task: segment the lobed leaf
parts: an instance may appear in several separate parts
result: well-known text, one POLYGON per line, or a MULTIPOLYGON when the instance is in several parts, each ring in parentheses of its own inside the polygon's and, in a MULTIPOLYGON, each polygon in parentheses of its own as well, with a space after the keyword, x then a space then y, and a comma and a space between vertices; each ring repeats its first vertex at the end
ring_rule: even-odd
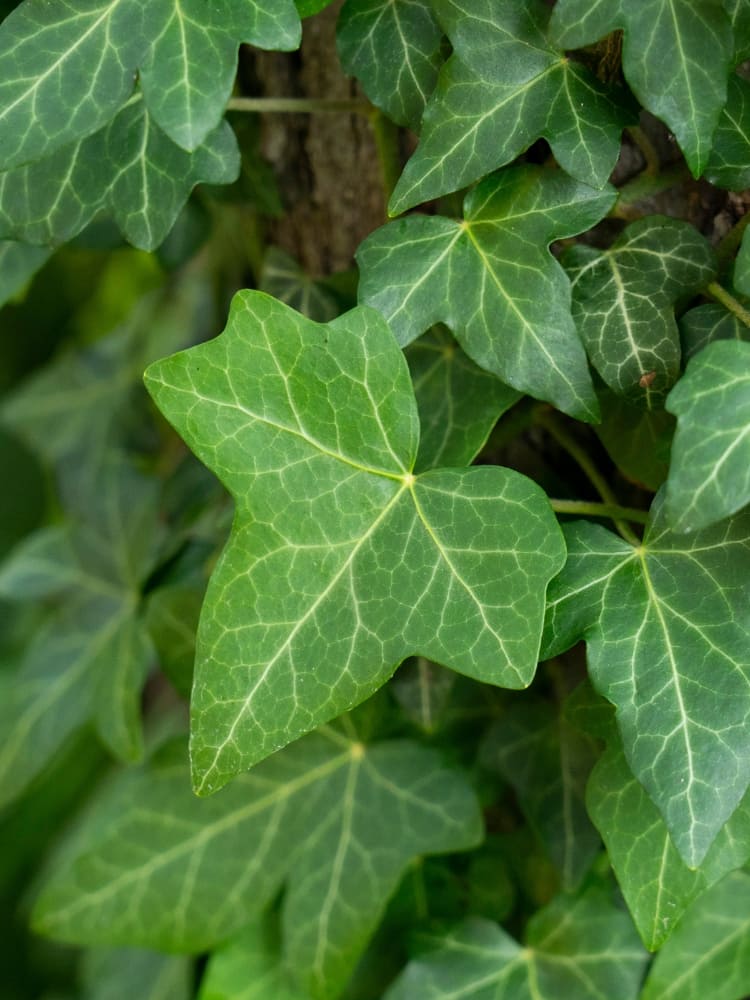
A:
POLYGON ((365 699, 384 683, 404 656, 418 653, 468 675, 507 687, 526 687, 534 674, 546 584, 562 563, 560 534, 543 493, 529 480, 507 469, 432 470, 415 477, 412 472, 419 441, 416 404, 405 360, 384 320, 373 310, 360 308, 326 325, 317 325, 261 293, 245 292, 235 296, 226 332, 216 340, 150 366, 145 379, 155 401, 200 458, 218 474, 237 502, 233 533, 210 581, 199 628, 191 748, 196 789, 206 793, 305 732, 365 699))
POLYGON ((750 695, 748 652, 749 614, 744 586, 750 564, 750 518, 744 515, 687 536, 671 532, 665 518, 663 494, 658 494, 642 545, 635 548, 598 526, 583 521, 564 526, 569 555, 566 567, 550 586, 544 656, 554 655, 583 637, 587 640, 589 674, 596 690, 614 704, 628 764, 662 814, 677 850, 690 868, 699 865, 747 789, 750 776, 747 729, 750 695))
POLYGON ((465 199, 463 221, 436 216, 413 216, 392 222, 371 234, 360 247, 356 256, 361 270, 360 301, 377 308, 387 319, 401 345, 407 344, 438 321, 446 323, 470 358, 513 388, 551 402, 572 415, 588 420, 597 419, 598 408, 584 352, 570 314, 570 286, 564 271, 547 249, 552 241, 585 230, 602 218, 613 203, 614 191, 595 191, 559 172, 530 167, 510 168, 481 182, 465 199))

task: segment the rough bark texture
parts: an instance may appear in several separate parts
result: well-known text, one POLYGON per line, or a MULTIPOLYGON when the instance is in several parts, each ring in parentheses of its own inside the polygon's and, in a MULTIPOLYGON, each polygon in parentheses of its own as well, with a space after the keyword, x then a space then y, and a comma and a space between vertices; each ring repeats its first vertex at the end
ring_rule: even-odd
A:
MULTIPOLYGON (((263 152, 274 168, 286 207, 286 216, 271 223, 271 240, 296 258, 310 275, 319 276, 350 267, 355 249, 365 236, 385 221, 385 196, 370 122, 362 114, 316 113, 301 115, 267 114, 263 120, 263 152)), ((343 75, 336 52, 335 28, 340 1, 304 23, 303 43, 298 54, 257 53, 255 68, 260 95, 270 97, 291 96, 341 98, 361 96, 354 82, 343 75)))

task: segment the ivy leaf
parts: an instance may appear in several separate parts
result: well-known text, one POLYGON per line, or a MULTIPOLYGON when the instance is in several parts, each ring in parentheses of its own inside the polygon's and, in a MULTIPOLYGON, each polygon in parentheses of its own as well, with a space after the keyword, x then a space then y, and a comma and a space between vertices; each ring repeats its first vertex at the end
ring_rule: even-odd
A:
POLYGON ((479 757, 484 765, 499 772, 514 790, 530 827, 536 832, 561 875, 564 888, 573 889, 579 884, 600 846, 600 840, 587 815, 584 803, 586 780, 596 757, 594 745, 586 736, 575 731, 549 703, 539 701, 513 707, 490 729, 482 743, 479 757))
POLYGON ((492 428, 501 415, 520 399, 520 394, 474 364, 464 353, 444 328, 436 327, 408 346, 405 352, 411 375, 419 413, 421 430, 419 448, 415 468, 419 471, 439 466, 458 467, 470 465, 485 443, 492 428))
POLYGON ((434 89, 443 59, 443 33, 435 18, 430 3, 419 0, 347 0, 341 11, 337 27, 337 45, 343 71, 358 78, 367 96, 395 122, 417 129, 429 95, 434 89))
POLYGON ((300 22, 292 0, 225 0, 211 7, 197 0, 70 0, 64 4, 51 4, 41 0, 25 0, 0 24, 0 61, 5 69, 0 87, 0 145, 3 169, 38 160, 101 129, 114 116, 131 95, 139 68, 150 113, 167 135, 190 150, 197 149, 220 122, 236 70, 236 55, 239 42, 246 41, 270 48, 294 49, 300 41, 300 22))
POLYGON ((509 162, 540 137, 547 139, 560 165, 577 179, 598 189, 604 186, 618 156, 621 131, 627 119, 622 108, 582 65, 571 61, 545 38, 548 9, 536 0, 481 0, 469 11, 456 0, 438 0, 433 6, 455 52, 440 73, 438 85, 424 112, 420 142, 394 190, 388 210, 394 216, 419 203, 466 186, 509 162))
POLYGON ((634 548, 598 525, 578 521, 564 527, 569 554, 565 570, 550 585, 544 657, 555 655, 583 637, 587 641, 589 674, 595 688, 617 708, 617 719, 629 765, 662 814, 678 851, 690 868, 700 864, 721 828, 737 806, 750 780, 747 727, 750 704, 748 650, 749 615, 744 585, 750 565, 750 517, 740 517, 689 536, 671 533, 665 519, 663 494, 657 494, 642 546, 634 548), (712 677, 711 698, 705 698, 706 681, 712 677))
POLYGON ((578 48, 593 42, 618 29, 624 30, 623 70, 628 83, 642 105, 666 123, 675 135, 694 176, 699 177, 706 167, 718 119, 726 100, 726 90, 734 49, 731 24, 720 0, 643 0, 635 4, 625 0, 559 0, 551 18, 550 35, 561 48, 578 48))
POLYGON ((735 872, 700 898, 687 914, 652 966, 642 994, 642 1000, 696 1000, 708 996, 713 1000, 740 1000, 750 991, 750 876, 744 872, 735 872))
POLYGON ((439 321, 449 326, 470 358, 515 389, 549 401, 570 414, 590 421, 598 416, 598 408, 584 352, 570 314, 570 284, 563 270, 547 249, 553 240, 584 231, 602 218, 613 204, 613 190, 598 192, 558 172, 529 167, 510 168, 485 180, 466 196, 463 221, 436 216, 413 216, 392 222, 369 235, 356 254, 361 271, 360 299, 384 314, 402 346, 439 321))
POLYGON ((750 296, 750 237, 749 232, 746 228, 742 240, 735 262, 733 274, 733 283, 738 292, 745 296, 750 296))
POLYGON ((279 248, 272 246, 264 254, 261 277, 259 289, 273 296, 316 322, 326 322, 335 318, 340 312, 339 305, 332 293, 319 281, 309 276, 294 259, 279 248))
POLYGON ((750 57, 750 10, 744 0, 724 0, 724 6, 732 24, 735 46, 734 63, 741 63, 750 57))
POLYGON ((52 251, 45 247, 39 247, 12 240, 6 240, 0 239, 0 306, 5 304, 20 292, 37 271, 41 268, 51 255, 52 251))
POLYGON ((666 512, 675 531, 690 531, 707 526, 732 514, 750 502, 750 342, 719 341, 708 346, 689 362, 686 372, 667 400, 667 408, 677 419, 666 497, 666 512))
POLYGON ((635 401, 643 400, 649 408, 658 407, 679 375, 680 343, 673 307, 680 297, 692 294, 712 280, 716 272, 716 258, 707 241, 690 224, 660 216, 649 216, 631 224, 608 250, 602 251, 583 245, 577 245, 564 254, 562 261, 571 278, 573 317, 592 362, 606 383, 617 393, 635 401))
POLYGON ((35 917, 38 928, 62 940, 88 944, 117 943, 180 951, 204 951, 223 941, 268 904, 287 881, 282 918, 285 961, 297 980, 315 998, 337 997, 404 872, 416 856, 475 847, 481 835, 481 819, 475 795, 462 775, 443 767, 437 754, 407 741, 363 745, 346 723, 347 738, 337 728, 314 734, 276 754, 209 800, 195 798, 190 790, 183 742, 169 744, 123 791, 121 800, 110 807, 109 822, 92 821, 93 829, 66 869, 59 870, 42 891, 35 917))
POLYGON ((191 963, 183 957, 161 955, 150 951, 129 949, 106 949, 86 952, 83 959, 81 1000, 122 1000, 123 994, 145 1000, 188 1000, 193 995, 191 985, 192 974, 191 963))
POLYGON ((727 101, 719 119, 714 138, 712 151, 705 172, 705 178, 712 184, 732 190, 740 191, 750 186, 750 83, 734 74, 729 80, 727 101))
POLYGON ((685 912, 695 899, 730 872, 744 864, 750 856, 750 802, 747 795, 720 832, 700 866, 694 871, 687 867, 674 846, 664 822, 643 788, 629 770, 616 729, 607 734, 608 749, 595 766, 587 788, 586 801, 591 818, 604 839, 609 857, 631 914, 644 943, 649 950, 658 950, 671 935, 685 912))
POLYGON ((563 561, 559 531, 542 492, 524 477, 505 469, 436 470, 414 477, 412 470, 418 445, 417 411, 406 362, 384 320, 373 310, 359 308, 326 325, 315 324, 264 294, 248 292, 235 296, 226 331, 220 338, 151 366, 145 376, 154 400, 200 458, 217 473, 238 504, 233 533, 210 582, 198 635, 191 752, 196 789, 206 794, 278 748, 374 693, 406 655, 419 653, 476 678, 512 688, 527 686, 534 672, 545 585, 563 561))
POLYGON ((256 920, 225 946, 214 952, 210 957, 197 1000, 270 1000, 309 1000, 309 994, 303 993, 290 983, 283 969, 278 936, 269 920, 256 920))
POLYGON ((735 316, 719 304, 709 303, 690 310, 681 317, 679 321, 683 359, 688 361, 710 343, 716 340, 750 340, 750 329, 735 316))
POLYGON ((112 214, 124 236, 136 246, 151 251, 165 239, 194 186, 199 183, 228 184, 236 178, 239 170, 239 153, 234 135, 226 122, 207 137, 206 142, 192 153, 180 149, 152 122, 141 99, 129 103, 103 130, 61 149, 43 160, 0 174, 0 234, 40 244, 54 244, 68 240, 79 233, 101 210, 112 214))
POLYGON ((416 657, 411 661, 403 664, 391 682, 390 689, 399 705, 409 720, 417 725, 425 733, 434 733, 439 727, 451 701, 451 697, 455 688, 456 674, 420 657, 416 657))
POLYGON ((495 924, 474 917, 444 937, 432 939, 433 950, 410 963, 383 1000, 446 1000, 459 997, 464 1000, 599 1000, 603 997, 616 997, 620 1000, 636 1000, 640 979, 646 956, 640 948, 629 917, 614 905, 603 890, 593 889, 578 898, 559 897, 529 920, 524 948, 495 924))
POLYGON ((671 445, 675 424, 674 416, 662 409, 645 409, 636 402, 631 401, 608 390, 598 392, 602 418, 601 423, 595 426, 594 430, 618 469, 627 477, 655 492, 667 478, 671 445))

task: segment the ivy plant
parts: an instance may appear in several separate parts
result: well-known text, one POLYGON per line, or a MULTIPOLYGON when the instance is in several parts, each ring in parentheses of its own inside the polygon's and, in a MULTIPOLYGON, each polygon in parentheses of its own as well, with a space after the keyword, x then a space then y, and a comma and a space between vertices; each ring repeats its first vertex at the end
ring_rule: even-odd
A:
MULTIPOLYGON (((0 798, 3 997, 93 1000, 136 995, 168 1000, 663 1000, 699 997, 739 1000, 750 994, 750 280, 750 0, 345 0, 67 0, 0 3, 0 385, 0 452, 9 471, 0 501, 0 798), (294 255, 295 210, 278 137, 321 114, 357 119, 378 163, 383 210, 342 268, 307 269, 294 255), (317 66, 339 58, 339 93, 305 93, 307 45, 317 66), (261 93, 269 65, 295 92, 261 93)), ((299 172, 315 174, 314 143, 299 142, 299 172)))

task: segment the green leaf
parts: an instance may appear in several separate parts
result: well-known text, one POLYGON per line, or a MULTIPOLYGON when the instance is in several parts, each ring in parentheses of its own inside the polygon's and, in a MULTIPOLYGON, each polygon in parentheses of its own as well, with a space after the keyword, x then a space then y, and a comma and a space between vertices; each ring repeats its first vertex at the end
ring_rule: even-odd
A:
POLYGON ((192 977, 191 963, 185 958, 157 954, 153 952, 129 949, 87 951, 84 956, 82 978, 83 991, 81 1000, 122 1000, 124 995, 143 1000, 189 1000, 192 995, 191 981, 192 977))
POLYGON ((750 989, 750 878, 746 872, 735 872, 699 899, 687 914, 670 940, 655 960, 642 993, 642 1000, 697 1000, 709 996, 714 1000, 742 1000, 750 989))
POLYGON ((700 866, 694 871, 687 867, 674 846, 662 818, 643 788, 630 771, 616 732, 608 734, 608 749, 595 766, 588 784, 586 802, 592 819, 604 839, 609 857, 631 914, 644 943, 649 950, 657 950, 669 939, 687 909, 695 899, 730 872, 744 864, 750 856, 750 800, 746 797, 720 832, 700 866))
POLYGON ((586 782, 596 756, 593 742, 573 729, 551 704, 531 701, 509 709, 489 731, 481 744, 480 759, 484 765, 498 771, 513 788, 530 827, 536 832, 561 875, 564 889, 573 889, 578 885, 600 847, 600 840, 587 816, 584 801, 586 782))
POLYGON ((559 530, 540 488, 510 470, 487 467, 411 474, 419 442, 416 406, 406 363, 387 325, 374 310, 359 308, 326 325, 317 325, 260 292, 236 295, 225 334, 215 340, 151 366, 145 376, 154 400, 199 457, 218 474, 238 504, 232 535, 211 579, 199 627, 191 749, 196 789, 208 793, 286 743, 368 697, 382 685, 405 656, 418 653, 474 677, 507 687, 525 687, 533 677, 545 585, 563 561, 559 530))
POLYGON ((559 0, 552 15, 549 34, 561 48, 578 48, 593 42, 618 29, 624 30, 623 70, 628 83, 642 105, 666 123, 675 135, 694 176, 700 176, 707 164, 718 119, 726 99, 727 85, 734 49, 731 24, 720 0, 639 0, 638 4, 626 0, 559 0))
POLYGON ((669 395, 667 407, 677 418, 666 497, 666 512, 674 531, 690 531, 707 526, 732 514, 750 502, 750 343, 735 341, 719 341, 708 346, 689 362, 685 375, 669 395))
POLYGON ((583 66, 566 58, 563 52, 549 43, 546 37, 547 8, 535 0, 478 0, 469 12, 456 0, 439 0, 434 5, 438 19, 452 43, 454 53, 441 71, 436 89, 425 110, 419 147, 408 163, 394 191, 388 211, 394 216, 421 202, 461 188, 509 162, 540 137, 547 139, 560 165, 580 181, 601 189, 615 165, 626 117, 620 106, 583 66))
POLYGON ((510 168, 483 181, 464 201, 464 221, 435 216, 412 216, 386 225, 369 236, 356 254, 362 274, 359 299, 376 308, 388 319, 400 344, 407 344, 438 321, 449 326, 470 358, 514 388, 554 403, 558 408, 583 419, 597 419, 598 408, 584 353, 570 313, 570 284, 563 270, 547 249, 551 241, 583 231, 602 219, 613 202, 613 191, 596 192, 559 172, 530 167, 510 168))
POLYGON ((389 742, 365 746, 345 722, 350 739, 334 728, 308 737, 267 760, 208 801, 191 795, 183 742, 166 747, 124 790, 118 808, 112 806, 107 823, 98 824, 67 868, 56 872, 41 894, 35 917, 38 928, 63 940, 80 943, 115 943, 200 952, 226 939, 266 905, 287 881, 282 918, 285 960, 296 980, 316 998, 337 997, 409 863, 417 856, 474 847, 481 835, 481 819, 474 793, 460 773, 443 768, 436 753, 407 742, 389 742))
POLYGON ((125 237, 139 248, 152 250, 164 240, 196 183, 227 184, 235 179, 239 170, 239 154, 233 133, 226 122, 208 136, 204 144, 190 154, 174 144, 151 120, 141 99, 130 102, 105 128, 91 136, 60 149, 47 158, 0 175, 0 234, 34 243, 53 244, 64 242, 79 233, 100 211, 111 214, 125 237))
POLYGON ((0 87, 0 145, 3 169, 38 160, 101 129, 118 111, 132 93, 138 69, 149 110, 155 121, 173 141, 189 150, 197 149, 220 122, 236 71, 237 47, 242 40, 268 48, 293 49, 299 44, 300 26, 293 0, 222 0, 221 4, 208 5, 200 0, 73 0, 53 5, 43 0, 26 0, 0 24, 0 61, 5 69, 0 87))
POLYGON ((337 27, 337 45, 343 71, 358 78, 367 96, 395 122, 417 129, 428 98, 434 89, 443 59, 443 34, 428 1, 421 0, 347 0, 341 11, 337 27))
POLYGON ((561 259, 571 278, 573 317, 592 362, 606 383, 617 393, 635 401, 642 401, 650 408, 658 407, 679 375, 680 343, 674 312, 675 303, 683 296, 690 296, 711 281, 716 272, 716 258, 704 237, 688 223, 659 216, 649 216, 631 224, 608 250, 602 251, 581 244, 570 249, 561 259))
POLYGON ((500 416, 520 398, 520 394, 474 364, 464 353, 444 328, 435 327, 406 348, 405 353, 412 379, 419 413, 421 430, 419 449, 415 467, 417 471, 442 466, 460 467, 471 463, 483 447, 492 428, 500 416))
POLYGON ((721 114, 715 134, 712 151, 705 172, 705 178, 712 184, 733 190, 740 191, 750 186, 750 83, 734 74, 729 81, 727 103, 721 114))
POLYGON ((435 732, 448 708, 455 685, 456 675, 422 657, 418 657, 402 665, 390 684, 390 689, 406 716, 426 733, 435 732))
POLYGON ((320 282, 309 276, 293 258, 277 247, 271 246, 265 251, 259 289, 273 296, 316 322, 326 322, 335 318, 340 312, 338 303, 332 293, 320 282))
POLYGON ((750 9, 744 0, 724 0, 724 7, 731 21, 734 37, 735 47, 734 62, 739 63, 750 57, 750 9))
POLYGON ((675 425, 674 416, 661 409, 649 410, 607 389, 598 393, 602 417, 601 424, 595 425, 594 430, 618 469, 627 477, 655 492, 667 478, 671 443, 675 425))
POLYGON ((738 292, 745 296, 750 296, 750 230, 745 229, 743 236, 741 245, 735 261, 733 276, 733 283, 738 292))
POLYGON ((740 517, 689 536, 669 532, 661 493, 655 500, 642 546, 635 548, 598 526, 579 521, 564 527, 569 552, 566 567, 550 586, 544 656, 555 655, 583 637, 588 643, 588 670, 595 689, 617 707, 617 720, 630 767, 663 815, 677 849, 690 868, 700 864, 721 828, 737 806, 750 780, 747 727, 750 705, 748 647, 750 620, 744 584, 750 567, 750 517, 740 517), (706 696, 707 678, 711 678, 711 697, 706 696))
POLYGON ((750 329, 733 314, 719 304, 709 303, 690 310, 681 317, 679 321, 683 358, 686 362, 714 340, 750 340, 750 329))
POLYGON ((172 682, 179 693, 188 698, 192 685, 195 650, 195 639, 203 596, 200 589, 187 585, 175 584, 158 588, 149 596, 146 614, 146 623, 162 669, 172 682))
POLYGON ((620 1000, 636 1000, 646 955, 640 948, 630 919, 612 903, 605 892, 594 889, 577 898, 561 896, 535 915, 528 924, 525 948, 520 945, 496 924, 473 918, 448 935, 432 939, 433 951, 411 962, 383 1000, 512 1000, 600 1000, 605 997, 620 1000))
POLYGON ((0 239, 0 307, 24 289, 31 278, 41 268, 51 255, 51 250, 45 247, 32 246, 18 241, 0 239))
POLYGON ((309 1000, 309 994, 303 993, 291 984, 283 968, 278 935, 269 920, 258 920, 245 929, 225 946, 214 952, 209 960, 197 1000, 293 1000, 309 1000))

